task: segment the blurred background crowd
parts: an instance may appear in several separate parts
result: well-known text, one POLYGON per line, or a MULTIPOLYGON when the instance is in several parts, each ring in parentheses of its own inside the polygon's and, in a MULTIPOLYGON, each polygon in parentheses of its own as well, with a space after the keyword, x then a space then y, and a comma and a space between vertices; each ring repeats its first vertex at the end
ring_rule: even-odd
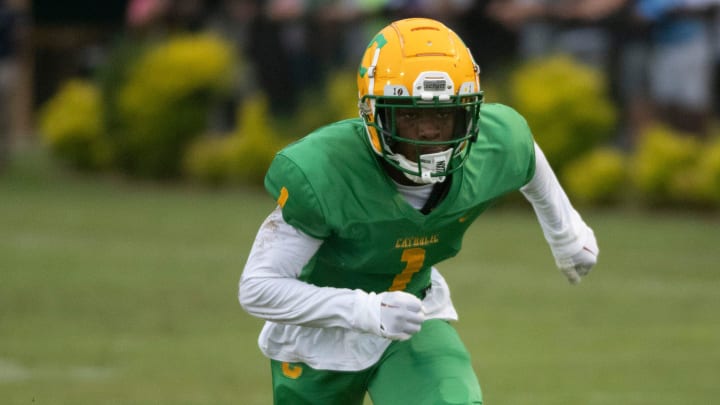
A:
POLYGON ((70 1, 32 0, 0 0, 0 165, 8 159, 11 146, 40 136, 78 167, 119 166, 127 172, 164 176, 184 172, 215 182, 233 174, 247 179, 261 177, 264 162, 246 157, 272 153, 280 145, 323 123, 355 115, 354 75, 359 59, 373 34, 393 19, 425 15, 445 22, 464 39, 481 67, 481 81, 489 100, 511 104, 527 117, 536 136, 560 172, 566 166, 585 173, 593 172, 588 166, 572 166, 574 158, 601 145, 605 154, 593 157, 600 178, 612 177, 608 168, 617 166, 615 188, 620 188, 629 154, 636 153, 645 134, 654 132, 658 139, 652 155, 635 157, 635 168, 655 164, 644 184, 656 196, 691 193, 696 201, 720 203, 720 148, 715 145, 720 104, 720 0, 145 0, 70 1), (165 131, 171 134, 152 144, 161 146, 144 160, 136 157, 153 149, 145 139, 165 131), (68 115, 98 115, 94 121, 68 123, 68 115), (194 103, 179 103, 180 96, 159 96, 169 90, 190 95, 194 103), (209 110, 197 124, 187 119, 205 109, 209 110), (231 134, 198 141, 200 134, 231 134), (156 123, 165 119, 173 122, 160 129, 156 123), (693 167, 691 161, 705 161, 703 168, 693 167), (699 155, 704 150, 718 150, 708 157, 699 155), (97 132, 106 141, 91 141, 97 132))

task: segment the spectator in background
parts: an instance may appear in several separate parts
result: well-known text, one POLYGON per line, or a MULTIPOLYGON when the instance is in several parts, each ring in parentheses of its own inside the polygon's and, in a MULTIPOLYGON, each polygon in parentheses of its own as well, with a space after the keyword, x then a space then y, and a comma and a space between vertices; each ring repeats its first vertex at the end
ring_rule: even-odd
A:
POLYGON ((155 25, 161 20, 166 13, 169 6, 168 0, 130 0, 128 4, 127 13, 127 22, 129 26, 137 29, 141 29, 144 27, 155 25))
POLYGON ((677 129, 700 136, 706 136, 712 112, 712 94, 714 54, 710 14, 713 5, 717 5, 717 0, 636 0, 635 13, 640 21, 649 26, 650 53, 647 65, 652 118, 672 126, 677 129))
POLYGON ((276 114, 285 115, 294 111, 298 102, 299 92, 298 82, 295 78, 294 67, 301 58, 305 48, 305 32, 303 27, 302 18, 306 7, 302 0, 273 0, 266 2, 256 0, 260 11, 250 26, 250 34, 247 51, 248 57, 255 62, 257 76, 260 85, 266 93, 271 102, 272 113, 276 114))
POLYGON ((485 80, 493 81, 497 77, 499 81, 504 80, 504 74, 509 66, 515 62, 518 51, 518 33, 516 29, 507 27, 488 14, 488 9, 495 0, 480 0, 474 2, 469 9, 461 14, 455 31, 465 40, 467 45, 472 51, 481 70, 485 80))
POLYGON ((9 158, 12 134, 14 128, 12 114, 13 104, 16 94, 16 85, 18 77, 17 54, 17 47, 19 36, 19 12, 5 0, 0 0, 0 171, 6 165, 9 158))
POLYGON ((126 18, 128 27, 141 34, 147 36, 163 35, 172 32, 198 31, 203 28, 208 15, 208 8, 205 1, 201 0, 130 0, 127 7, 126 18))
POLYGON ((607 19, 617 12, 627 0, 492 0, 487 9, 487 14, 510 29, 518 31, 520 36, 519 52, 521 58, 533 58, 557 52, 568 53, 580 61, 603 70, 608 69, 612 33, 606 23, 607 19))
POLYGON ((251 26, 260 13, 260 4, 255 0, 221 0, 214 9, 209 12, 209 17, 206 23, 208 29, 231 41, 235 48, 238 59, 233 77, 232 92, 220 104, 215 110, 211 117, 210 128, 213 132, 229 132, 236 126, 237 110, 247 96, 258 91, 259 87, 256 69, 244 54, 250 45, 251 33, 251 26))
POLYGON ((272 0, 265 2, 257 1, 260 12, 252 22, 247 50, 248 58, 254 62, 259 83, 271 101, 270 105, 274 114, 291 115, 298 107, 303 90, 317 91, 324 82, 328 71, 333 68, 354 65, 357 59, 367 45, 364 41, 368 35, 365 31, 377 23, 371 18, 376 14, 381 14, 385 6, 385 0, 330 0, 320 1, 298 0, 272 0))
POLYGON ((645 100, 644 73, 645 62, 642 52, 646 49, 645 38, 636 32, 637 21, 627 17, 632 14, 633 0, 490 0, 486 10, 487 15, 511 31, 518 32, 518 55, 521 60, 547 56, 556 53, 566 54, 583 63, 605 74, 607 78, 608 93, 612 95, 617 105, 628 108, 627 117, 620 121, 618 128, 618 143, 630 144, 628 132, 633 132, 643 110, 638 108, 645 100))

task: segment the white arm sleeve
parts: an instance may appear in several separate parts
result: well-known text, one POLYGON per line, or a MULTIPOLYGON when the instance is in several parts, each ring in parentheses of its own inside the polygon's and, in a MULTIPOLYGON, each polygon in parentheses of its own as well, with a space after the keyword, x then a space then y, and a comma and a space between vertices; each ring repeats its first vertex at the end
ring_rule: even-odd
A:
POLYGON ((582 250, 586 243, 594 237, 592 231, 585 223, 571 204, 539 146, 535 143, 536 167, 534 175, 531 181, 520 189, 524 196, 532 205, 542 229, 544 236, 550 247, 559 268, 566 268, 574 264, 570 257, 582 250))
POLYGON ((367 331, 380 324, 380 304, 376 294, 357 290, 315 286, 298 280, 301 271, 321 246, 322 241, 309 236, 284 221, 280 208, 276 208, 265 220, 257 234, 239 283, 239 302, 246 311, 252 315, 272 322, 322 328, 327 327, 337 327, 367 331))

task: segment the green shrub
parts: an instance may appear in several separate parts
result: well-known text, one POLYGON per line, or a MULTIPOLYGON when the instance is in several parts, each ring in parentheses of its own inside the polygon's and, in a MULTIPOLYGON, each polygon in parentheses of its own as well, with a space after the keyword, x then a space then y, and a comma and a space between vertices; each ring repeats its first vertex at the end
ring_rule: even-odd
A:
POLYGON ((656 125, 642 133, 636 148, 632 171, 632 177, 637 188, 648 202, 655 204, 663 204, 689 201, 687 190, 693 187, 692 174, 693 167, 699 156, 702 146, 700 141, 688 134, 677 133, 664 126, 656 125))
POLYGON ((555 56, 531 61, 521 66, 511 75, 509 92, 512 104, 527 120, 538 143, 555 169, 559 171, 568 163, 613 136, 616 122, 617 113, 606 93, 605 79, 602 74, 565 56, 555 56))
POLYGON ((234 183, 259 185, 263 183, 265 174, 276 152, 288 142, 279 137, 269 121, 267 100, 261 96, 246 100, 239 109, 238 118, 238 127, 234 132, 223 137, 211 136, 200 138, 188 149, 184 164, 185 172, 193 179, 210 184, 234 183))
POLYGON ((328 117, 331 121, 335 121, 350 118, 355 118, 359 116, 357 95, 358 93, 356 82, 356 73, 352 71, 339 70, 331 73, 327 79, 325 94, 325 100, 327 100, 329 111, 328 117))
POLYGON ((232 45, 210 34, 178 36, 149 48, 129 71, 127 81, 118 93, 116 105, 118 109, 118 127, 112 129, 119 165, 129 173, 145 176, 160 177, 174 176, 179 173, 182 158, 189 143, 205 129, 209 110, 221 94, 230 88, 234 61, 232 45))
POLYGON ((183 165, 185 174, 191 179, 210 185, 219 185, 227 182, 228 176, 229 157, 228 136, 221 134, 210 134, 205 136, 198 138, 187 148, 183 165))
POLYGON ((323 86, 307 91, 301 95, 301 102, 299 108, 288 122, 282 123, 282 132, 287 133, 294 138, 301 137, 320 127, 342 119, 359 117, 358 109, 357 90, 354 72, 342 70, 329 73, 323 86))
POLYGON ((229 177, 232 182, 237 182, 255 184, 262 184, 266 172, 275 155, 288 141, 280 137, 270 123, 268 104, 266 97, 257 97, 244 103, 240 110, 238 121, 238 127, 231 139, 229 158, 229 177))
POLYGON ((697 158, 691 166, 680 171, 674 176, 669 187, 674 200, 676 201, 690 204, 694 206, 707 208, 720 207, 720 138, 716 138, 706 143, 704 142, 697 158))
POLYGON ((358 116, 357 105, 357 91, 354 81, 354 72, 337 71, 328 75, 325 85, 302 95, 303 103, 293 116, 284 118, 274 117, 271 123, 267 99, 262 95, 255 96, 244 101, 238 111, 237 126, 233 133, 222 136, 206 136, 194 142, 185 155, 184 164, 184 171, 192 179, 209 184, 237 183, 244 184, 262 184, 267 170, 276 152, 288 143, 301 137, 320 127, 339 120, 358 116))
POLYGON ((720 138, 715 138, 703 151, 698 164, 698 196, 701 201, 710 203, 716 207, 720 207, 720 138))
POLYGON ((562 177, 565 189, 573 201, 588 204, 601 204, 618 203, 626 190, 627 173, 624 153, 618 150, 607 147, 602 147, 594 150, 567 165, 563 170, 562 177))
POLYGON ((83 80, 73 79, 64 84, 56 94, 42 106, 39 115, 39 128, 43 140, 59 158, 80 169, 95 169, 107 166, 110 161, 110 148, 103 136, 102 117, 99 91, 92 83, 83 80))

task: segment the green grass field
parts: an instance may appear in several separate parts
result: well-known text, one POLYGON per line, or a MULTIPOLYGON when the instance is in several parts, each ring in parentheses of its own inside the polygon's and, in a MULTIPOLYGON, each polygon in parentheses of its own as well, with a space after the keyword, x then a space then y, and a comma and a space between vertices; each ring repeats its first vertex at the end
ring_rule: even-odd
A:
MULTIPOLYGON (((71 176, 31 153, 0 175, 0 403, 10 404, 271 404, 268 363, 257 350, 256 339, 262 322, 244 313, 236 301, 237 282, 257 227, 274 205, 262 190, 213 191, 175 185, 167 186, 71 176)), ((582 285, 571 287, 556 269, 530 207, 491 209, 468 233, 463 254, 439 267, 449 282, 461 318, 457 326, 471 353, 488 405, 715 404, 720 396, 720 220, 717 216, 629 211, 583 211, 586 220, 594 227, 601 246, 600 264, 582 285)))

